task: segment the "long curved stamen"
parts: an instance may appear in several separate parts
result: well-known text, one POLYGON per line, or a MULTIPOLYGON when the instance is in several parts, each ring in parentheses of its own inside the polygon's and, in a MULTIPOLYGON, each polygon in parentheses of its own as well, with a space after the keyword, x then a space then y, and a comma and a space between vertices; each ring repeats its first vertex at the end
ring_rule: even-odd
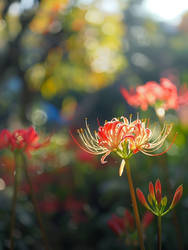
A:
MULTIPOLYGON (((170 149, 174 143, 176 139, 178 133, 176 133, 172 141, 166 150, 160 153, 156 154, 151 154, 147 152, 152 152, 150 151, 140 150, 140 151, 149 156, 159 156, 165 153, 170 150, 170 149)), ((154 149, 153 151, 155 151, 154 149)))
MULTIPOLYGON (((143 149, 144 150, 151 152, 155 151, 161 147, 164 143, 164 142, 167 137, 169 133, 165 135, 162 139, 155 143, 151 142, 150 144, 149 142, 150 148, 146 149, 144 149, 144 146, 143 149)), ((176 138, 177 134, 178 133, 176 133, 173 139, 171 144, 173 144, 176 138)))
MULTIPOLYGON (((101 151, 99 151, 92 149, 94 150, 91 149, 87 150, 87 148, 83 147, 76 139, 73 135, 71 131, 69 131, 70 134, 76 144, 83 150, 88 153, 97 155, 102 154, 107 152, 106 148, 105 150, 104 148, 103 151, 101 147, 101 151)), ((83 135, 79 132, 81 136, 83 135)), ((81 137, 80 137, 81 139, 83 138, 81 137)), ((85 144, 85 145, 89 146, 86 144, 85 144)))
POLYGON ((154 143, 160 139, 162 136, 163 138, 163 134, 167 134, 167 131, 166 133, 168 126, 172 126, 171 125, 165 124, 162 129, 158 137, 156 138, 155 139, 152 143, 154 143))

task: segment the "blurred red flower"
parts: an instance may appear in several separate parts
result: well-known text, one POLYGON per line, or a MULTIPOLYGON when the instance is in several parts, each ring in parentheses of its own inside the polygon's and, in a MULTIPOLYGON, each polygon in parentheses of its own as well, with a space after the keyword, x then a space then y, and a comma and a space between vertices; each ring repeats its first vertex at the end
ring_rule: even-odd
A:
POLYGON ((85 203, 83 201, 75 199, 74 197, 68 197, 65 201, 63 205, 63 207, 66 211, 70 213, 72 221, 76 224, 79 224, 81 222, 85 222, 87 218, 86 218, 84 210, 85 203))
POLYGON ((125 222, 124 218, 118 216, 114 214, 112 214, 112 216, 108 222, 107 223, 109 227, 110 227, 112 231, 118 235, 122 235, 125 231, 126 229, 125 222))
POLYGON ((39 138, 37 133, 32 126, 27 129, 20 129, 16 130, 11 133, 9 130, 5 129, 0 132, 0 149, 3 149, 8 148, 12 151, 20 150, 24 152, 25 152, 29 157, 31 152, 40 148, 48 145, 50 141, 50 138, 48 138, 42 143, 38 143, 38 140, 39 138))
MULTIPOLYGON (((107 223, 108 225, 112 230, 114 232, 119 236, 133 232, 135 232, 136 229, 133 215, 126 209, 123 217, 120 217, 114 214, 112 216, 108 221, 107 223)), ((143 229, 146 229, 151 223, 154 217, 154 215, 150 212, 147 211, 144 215, 142 219, 142 223, 143 229)))
POLYGON ((49 195, 49 196, 44 199, 44 200, 39 203, 39 209, 43 212, 50 214, 51 214, 55 213, 59 211, 61 207, 61 204, 58 198, 49 195))
POLYGON ((141 86, 136 87, 136 90, 131 90, 129 93, 125 88, 121 88, 121 92, 126 101, 132 106, 139 107, 143 110, 147 110, 149 105, 150 106, 159 105, 157 106, 166 109, 164 110, 173 109, 177 109, 178 107, 178 95, 176 86, 169 80, 166 78, 162 78, 159 85, 157 82, 152 81, 148 82, 144 85, 139 85, 141 86))

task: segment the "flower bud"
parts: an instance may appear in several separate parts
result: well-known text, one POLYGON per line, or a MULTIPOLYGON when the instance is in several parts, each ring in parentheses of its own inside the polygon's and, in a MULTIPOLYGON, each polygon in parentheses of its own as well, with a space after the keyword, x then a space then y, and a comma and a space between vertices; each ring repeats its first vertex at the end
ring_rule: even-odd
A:
POLYGON ((153 183, 151 181, 149 184, 149 192, 153 200, 155 200, 155 196, 153 183))
POLYGON ((173 198, 172 202, 170 206, 170 209, 174 208, 177 203, 178 203, 182 196, 183 192, 183 185, 180 185, 176 190, 176 191, 173 198))
POLYGON ((136 190, 137 196, 139 200, 142 204, 144 206, 149 209, 149 206, 142 191, 138 188, 136 190))
POLYGON ((161 201, 161 205, 164 207, 166 207, 167 203, 167 198, 168 197, 164 196, 161 201))

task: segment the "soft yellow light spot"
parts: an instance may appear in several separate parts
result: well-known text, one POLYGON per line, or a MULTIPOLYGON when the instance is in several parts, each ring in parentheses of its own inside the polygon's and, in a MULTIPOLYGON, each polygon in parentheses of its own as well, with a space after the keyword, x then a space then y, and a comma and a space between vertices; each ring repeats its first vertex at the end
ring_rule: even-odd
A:
POLYGON ((44 66, 41 64, 37 64, 35 65, 26 72, 26 78, 28 79, 31 89, 38 90, 40 89, 41 84, 44 79, 46 74, 46 70, 44 66))
POLYGON ((50 98, 54 96, 57 92, 57 87, 53 79, 51 78, 49 78, 42 86, 41 91, 43 96, 47 98, 50 98))
POLYGON ((90 22, 88 23, 98 24, 98 25, 102 23, 104 19, 104 17, 102 13, 100 11, 96 10, 88 10, 85 16, 86 21, 90 22))
POLYGON ((102 29, 103 33, 107 35, 114 35, 116 31, 116 28, 114 24, 110 22, 107 22, 103 24, 102 29))

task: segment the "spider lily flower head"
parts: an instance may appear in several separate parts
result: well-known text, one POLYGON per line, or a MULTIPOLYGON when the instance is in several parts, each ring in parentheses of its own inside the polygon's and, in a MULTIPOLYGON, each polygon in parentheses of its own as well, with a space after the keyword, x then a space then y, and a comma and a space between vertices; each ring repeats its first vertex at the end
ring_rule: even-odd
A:
POLYGON ((112 152, 114 152, 123 159, 120 165, 119 174, 121 176, 123 172, 125 165, 125 160, 129 159, 133 155, 140 151, 145 154, 151 156, 156 156, 161 155, 165 153, 169 150, 173 143, 173 141, 168 148, 162 152, 154 154, 153 152, 161 148, 165 140, 171 131, 173 126, 172 124, 165 124, 161 132, 157 138, 153 138, 152 130, 148 128, 149 124, 149 120, 142 120, 138 119, 131 121, 131 115, 129 120, 125 117, 122 116, 121 118, 114 118, 110 121, 105 122, 104 126, 99 125, 98 131, 95 131, 93 136, 90 130, 86 118, 86 129, 79 129, 78 132, 80 138, 82 142, 81 146, 72 134, 73 140, 84 150, 89 153, 93 154, 98 155, 102 154, 101 162, 102 164, 106 163, 106 157, 112 152))
POLYGON ((16 130, 11 133, 9 130, 5 129, 0 132, 0 149, 4 149, 7 148, 11 150, 12 151, 22 151, 27 154, 26 155, 30 156, 31 151, 33 151, 45 146, 49 144, 49 138, 48 138, 42 143, 38 143, 38 140, 39 138, 37 133, 32 126, 27 129, 20 129, 16 130))
POLYGON ((131 90, 129 93, 125 88, 121 88, 121 92, 126 101, 132 106, 139 107, 143 110, 147 110, 149 105, 150 106, 154 106, 156 110, 157 111, 160 107, 164 110, 173 109, 177 109, 178 107, 178 95, 176 86, 169 80, 166 78, 162 78, 159 85, 157 82, 152 81, 148 82, 144 85, 137 86, 135 90, 131 90))
POLYGON ((142 191, 138 188, 136 189, 137 196, 142 205, 144 206, 150 211, 157 216, 162 216, 166 214, 172 209, 174 208, 181 198, 183 193, 183 185, 181 185, 177 188, 172 201, 171 204, 168 209, 165 210, 165 209, 167 205, 167 198, 166 196, 162 197, 162 191, 161 184, 159 179, 157 179, 155 183, 155 188, 152 182, 149 183, 149 187, 148 202, 147 202, 145 197, 142 191))
POLYGON ((115 151, 121 151, 121 144, 130 134, 130 127, 128 120, 124 117, 119 118, 121 119, 114 118, 110 121, 106 121, 104 125, 104 126, 99 125, 98 132, 95 131, 94 135, 92 135, 86 119, 86 129, 78 129, 78 133, 83 143, 83 146, 80 145, 73 136, 72 136, 75 142, 84 150, 89 153, 97 155, 102 154, 104 154, 101 159, 102 164, 106 163, 105 159, 111 152, 115 151))

